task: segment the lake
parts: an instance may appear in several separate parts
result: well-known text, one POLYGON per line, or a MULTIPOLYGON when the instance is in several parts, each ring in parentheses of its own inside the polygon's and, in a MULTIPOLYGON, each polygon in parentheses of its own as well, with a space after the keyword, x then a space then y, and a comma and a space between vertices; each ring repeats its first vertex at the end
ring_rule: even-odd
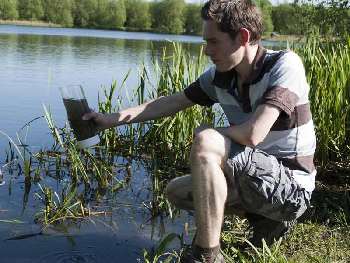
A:
MULTIPOLYGON (((98 94, 102 92, 102 87, 109 87, 114 79, 120 84, 129 71, 130 75, 126 82, 127 91, 131 93, 138 83, 137 73, 143 62, 147 67, 151 65, 152 54, 159 56, 164 46, 171 47, 170 41, 181 42, 188 51, 197 54, 203 41, 200 37, 121 32, 115 31, 14 26, 0 25, 0 91, 0 131, 16 140, 17 133, 24 144, 29 145, 31 151, 48 148, 52 144, 46 122, 41 117, 22 130, 23 125, 34 119, 43 115, 43 104, 49 107, 58 126, 63 126, 66 120, 66 115, 58 88, 78 83, 84 87, 90 106, 96 109, 98 94)), ((132 175, 130 183, 115 196, 106 196, 96 205, 108 207, 111 212, 107 215, 60 228, 50 228, 42 231, 39 225, 34 222, 34 217, 42 205, 35 196, 38 191, 38 185, 33 185, 26 198, 25 191, 24 178, 3 168, 4 184, 0 186, 0 263, 19 262, 23 263, 44 262, 135 262, 142 257, 142 248, 152 248, 166 233, 184 233, 184 226, 188 224, 193 231, 193 217, 184 211, 175 220, 160 217, 151 220, 149 211, 144 207, 151 198, 152 190, 149 173, 141 162, 134 160, 126 160, 120 157, 116 160, 121 166, 127 165, 131 166, 132 175)), ((7 137, 0 133, 0 168, 6 164, 7 137)), ((45 178, 45 183, 59 190, 62 182, 49 178, 45 178)), ((271 46, 275 43, 265 43, 271 46)), ((126 172, 121 168, 120 173, 126 172)))

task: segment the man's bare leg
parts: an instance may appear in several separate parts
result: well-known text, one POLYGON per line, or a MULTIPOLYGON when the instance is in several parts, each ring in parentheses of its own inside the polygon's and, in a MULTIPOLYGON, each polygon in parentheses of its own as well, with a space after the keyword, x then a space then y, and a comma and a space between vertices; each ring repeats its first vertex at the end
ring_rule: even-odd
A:
POLYGON ((196 134, 192 147, 190 159, 191 163, 192 183, 193 194, 197 231, 195 243, 198 247, 209 248, 217 247, 220 243, 220 236, 223 219, 225 203, 227 196, 227 185, 223 170, 225 164, 228 157, 231 143, 230 139, 226 138, 214 129, 205 129, 196 134))
MULTIPOLYGON (((172 179, 168 184, 166 188, 166 194, 169 201, 175 206, 179 209, 187 210, 190 211, 194 211, 193 197, 192 190, 192 176, 189 174, 183 176, 172 179)), ((225 209, 225 215, 235 215, 242 218, 245 218, 245 212, 242 207, 226 202, 225 209)), ((229 200, 230 192, 228 188, 227 198, 229 200)))

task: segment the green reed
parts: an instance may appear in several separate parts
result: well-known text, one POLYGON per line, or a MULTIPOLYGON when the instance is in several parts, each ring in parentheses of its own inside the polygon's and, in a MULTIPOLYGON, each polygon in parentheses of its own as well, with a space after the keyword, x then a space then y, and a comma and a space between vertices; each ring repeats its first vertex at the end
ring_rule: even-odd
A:
POLYGON ((91 211, 85 204, 83 199, 78 194, 77 186, 71 183, 70 188, 61 190, 60 195, 50 187, 42 187, 39 183, 40 192, 35 194, 36 197, 43 202, 44 206, 35 216, 36 221, 41 223, 45 227, 49 225, 54 224, 68 220, 79 220, 85 217, 93 216, 103 214, 106 212, 101 212, 91 211))
MULTIPOLYGON (((171 163, 175 163, 183 164, 188 162, 188 155, 193 136, 194 129, 203 123, 214 126, 216 114, 212 108, 204 108, 196 106, 178 113, 174 116, 160 119, 152 122, 143 138, 143 142, 147 145, 153 144, 157 150, 158 157, 162 157, 164 161, 168 160, 171 163)), ((201 49, 197 57, 193 57, 178 43, 173 43, 173 52, 169 54, 168 50, 164 49, 163 54, 159 61, 154 60, 153 67, 154 74, 158 77, 155 90, 151 93, 151 97, 167 96, 181 91, 198 78, 200 74, 204 71, 207 61, 201 49)))
POLYGON ((317 37, 313 36, 308 39, 306 43, 295 47, 296 52, 300 55, 304 62, 308 80, 310 84, 310 95, 311 107, 316 128, 317 142, 317 150, 316 157, 321 165, 325 165, 330 161, 345 161, 350 152, 350 37, 344 42, 330 40, 322 41, 317 37))
MULTIPOLYGON (((120 96, 121 92, 120 93, 117 89, 117 82, 115 81, 114 80, 109 89, 109 90, 105 88, 103 89, 103 93, 104 97, 101 97, 99 93, 98 98, 98 108, 99 112, 106 114, 112 113, 118 111, 120 108, 120 103, 122 99, 120 96), (116 93, 119 94, 116 98, 114 98, 114 97, 116 93), (116 104, 113 103, 113 99, 115 99, 116 104)), ((101 136, 101 144, 105 146, 108 149, 115 148, 118 143, 119 137, 118 139, 118 134, 116 129, 109 129, 102 132, 100 138, 101 136)), ((125 82, 128 77, 128 73, 121 84, 120 88, 121 90, 124 86, 125 82)))
MULTIPOLYGON (((102 144, 110 150, 117 149, 132 156, 138 155, 142 152, 148 154, 153 153, 155 158, 162 158, 165 163, 170 163, 182 166, 187 166, 189 150, 192 142, 193 132, 195 128, 204 123, 213 126, 218 119, 218 113, 213 109, 196 106, 178 113, 174 116, 163 118, 145 123, 127 125, 121 128, 107 130, 102 133, 102 144), (154 152, 151 148, 156 149, 154 152)), ((129 72, 118 87, 114 81, 110 88, 102 90, 104 96, 99 96, 99 111, 105 113, 111 113, 130 105, 143 103, 148 99, 152 99, 162 96, 167 96, 182 91, 190 84, 197 79, 204 70, 207 65, 207 59, 204 57, 202 48, 196 56, 192 56, 178 43, 173 43, 171 50, 164 48, 161 58, 153 57, 152 67, 148 68, 142 65, 139 75, 139 85, 134 89, 134 93, 130 95, 125 87, 125 82, 129 75, 129 72)))
POLYGON ((55 124, 52 117, 49 112, 45 109, 45 116, 53 137, 55 140, 54 149, 56 145, 60 145, 59 154, 55 156, 56 160, 56 171, 62 167, 67 170, 73 182, 77 183, 92 184, 94 181, 98 183, 98 187, 104 189, 114 183, 114 179, 112 171, 113 169, 113 159, 111 155, 97 148, 96 150, 81 150, 77 148, 75 139, 68 128, 58 129, 55 124), (66 162, 62 163, 62 158, 63 156, 66 162))
POLYGON ((166 263, 175 262, 180 262, 181 251, 180 253, 176 252, 178 251, 166 252, 168 246, 173 242, 178 240, 180 243, 181 248, 184 244, 183 241, 183 237, 182 235, 178 235, 174 233, 170 233, 161 240, 152 250, 153 251, 147 251, 145 248, 143 251, 143 259, 145 263, 153 263, 162 262, 166 263))
MULTIPOLYGON (((124 182, 116 179, 113 173, 113 156, 101 150, 81 150, 77 148, 76 141, 68 127, 58 128, 55 123, 50 111, 44 106, 44 116, 46 120, 54 142, 50 150, 41 150, 40 152, 33 154, 28 151, 19 152, 23 165, 23 172, 25 179, 25 191, 23 199, 23 210, 27 202, 31 184, 33 182, 39 186, 40 191, 36 193, 37 198, 43 201, 44 207, 36 216, 36 220, 44 225, 54 224, 69 219, 79 219, 89 216, 104 213, 104 212, 91 211, 87 206, 83 197, 85 193, 91 193, 91 191, 106 192, 106 189, 118 189, 124 186, 124 182), (59 195, 50 187, 42 185, 42 174, 61 180, 62 174, 66 176, 69 182, 59 195), (55 168, 52 172, 52 164, 55 168)), ((15 154, 11 152, 11 157, 15 154)), ((16 149, 20 149, 15 145, 16 149)))

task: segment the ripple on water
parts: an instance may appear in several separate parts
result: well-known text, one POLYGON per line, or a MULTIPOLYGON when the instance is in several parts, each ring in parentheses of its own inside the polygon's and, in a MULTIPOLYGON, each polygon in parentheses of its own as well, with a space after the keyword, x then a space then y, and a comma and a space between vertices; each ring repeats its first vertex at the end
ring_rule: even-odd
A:
POLYGON ((40 258, 39 263, 102 263, 107 262, 101 258, 98 258, 96 254, 91 253, 87 253, 79 251, 66 251, 62 252, 58 252, 47 254, 40 258))

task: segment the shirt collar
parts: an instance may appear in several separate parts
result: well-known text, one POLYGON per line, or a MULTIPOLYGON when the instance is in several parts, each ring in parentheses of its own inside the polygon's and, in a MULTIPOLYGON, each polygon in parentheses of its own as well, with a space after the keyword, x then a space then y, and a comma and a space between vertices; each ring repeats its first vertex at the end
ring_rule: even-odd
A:
MULTIPOLYGON (((253 61, 253 70, 249 77, 245 82, 244 84, 252 84, 259 76, 262 70, 264 60, 266 53, 266 49, 262 46, 259 44, 257 52, 255 57, 253 61)), ((228 89, 231 85, 231 83, 236 74, 237 74, 234 68, 229 71, 225 72, 223 72, 215 71, 215 75, 213 80, 212 83, 216 86, 223 89, 228 89)))

